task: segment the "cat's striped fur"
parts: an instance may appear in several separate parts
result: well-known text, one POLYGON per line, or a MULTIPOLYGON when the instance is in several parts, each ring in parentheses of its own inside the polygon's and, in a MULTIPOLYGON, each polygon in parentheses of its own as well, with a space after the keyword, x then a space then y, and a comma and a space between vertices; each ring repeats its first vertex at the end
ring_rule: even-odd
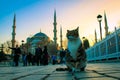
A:
POLYGON ((86 53, 83 47, 82 46, 82 42, 79 37, 79 31, 78 33, 79 28, 79 26, 77 29, 73 30, 69 31, 71 30, 67 30, 67 35, 66 35, 68 40, 68 44, 67 48, 68 50, 66 54, 66 64, 70 69, 74 69, 72 68, 79 70, 84 70, 84 69, 86 66, 87 61, 86 57, 86 53))

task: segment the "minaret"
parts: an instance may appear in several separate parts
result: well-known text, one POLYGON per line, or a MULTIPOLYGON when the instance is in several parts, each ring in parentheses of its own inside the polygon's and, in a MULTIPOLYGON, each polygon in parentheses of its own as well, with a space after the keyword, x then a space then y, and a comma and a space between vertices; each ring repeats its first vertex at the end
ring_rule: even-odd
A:
POLYGON ((95 43, 97 43, 97 34, 95 29, 95 43))
POLYGON ((16 47, 15 46, 15 38, 16 32, 15 34, 16 26, 16 15, 14 14, 13 26, 11 27, 13 28, 12 35, 12 48, 16 47))
POLYGON ((57 28, 56 16, 56 10, 54 10, 54 21, 53 26, 54 24, 54 31, 53 29, 54 35, 54 39, 53 37, 54 41, 54 42, 57 46, 57 31, 56 26, 57 28))
POLYGON ((107 19, 105 11, 104 10, 104 15, 105 27, 105 36, 109 35, 108 34, 108 28, 107 19))
POLYGON ((60 44, 61 50, 63 48, 62 43, 62 27, 60 27, 60 44))
POLYGON ((40 32, 41 34, 41 30, 40 28, 40 32))

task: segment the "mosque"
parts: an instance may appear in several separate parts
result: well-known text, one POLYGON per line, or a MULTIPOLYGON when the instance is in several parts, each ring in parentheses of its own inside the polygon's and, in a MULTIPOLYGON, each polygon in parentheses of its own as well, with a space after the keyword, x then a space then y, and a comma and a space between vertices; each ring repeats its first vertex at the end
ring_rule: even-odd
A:
MULTIPOLYGON (((35 34, 31 37, 28 37, 26 41, 27 52, 30 52, 34 54, 35 52, 35 48, 37 48, 39 44, 42 48, 43 47, 48 44, 49 44, 51 40, 50 39, 46 34, 40 31, 41 32, 39 32, 35 34)), ((57 28, 56 14, 56 10, 54 10, 54 20, 53 24, 54 28, 53 33, 54 31, 54 37, 53 39, 54 41, 53 40, 54 44, 58 45, 57 44, 57 30, 56 26, 57 28)), ((16 17, 14 14, 13 26, 12 39, 12 47, 15 47, 15 39, 16 31, 15 33, 16 29, 15 31, 16 27, 16 17)), ((61 38, 60 40, 61 40, 60 43, 61 41, 61 46, 62 48, 62 33, 61 33, 60 33, 61 35, 60 34, 61 38)), ((60 29, 61 31, 62 32, 62 29, 60 29)))
POLYGON ((29 46, 28 51, 32 53, 35 53, 35 48, 37 48, 39 44, 41 47, 42 47, 48 44, 50 40, 48 36, 44 33, 40 32, 39 32, 34 35, 35 36, 29 37, 27 39, 27 44, 29 44, 29 46))

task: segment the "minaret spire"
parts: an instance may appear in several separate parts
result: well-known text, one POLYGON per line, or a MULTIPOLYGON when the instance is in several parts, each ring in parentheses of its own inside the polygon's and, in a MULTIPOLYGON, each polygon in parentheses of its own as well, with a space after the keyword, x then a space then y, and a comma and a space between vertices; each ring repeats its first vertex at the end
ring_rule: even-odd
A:
POLYGON ((41 34, 41 30, 40 28, 40 32, 41 34))
POLYGON ((105 11, 104 12, 104 16, 105 28, 105 36, 109 35, 108 34, 108 28, 107 19, 105 11))
POLYGON ((60 25, 60 44, 61 50, 63 48, 62 41, 62 27, 60 25))
POLYGON ((12 36, 12 46, 14 49, 15 45, 15 41, 16 29, 16 14, 14 14, 13 24, 12 29, 13 27, 12 36))
POLYGON ((53 29, 54 35, 54 39, 53 37, 54 41, 54 42, 57 46, 57 31, 56 26, 57 28, 56 16, 56 10, 54 10, 54 21, 53 26, 54 24, 54 31, 53 29))
POLYGON ((16 26, 16 14, 14 14, 14 16, 13 25, 16 26))
POLYGON ((56 24, 56 10, 54 10, 54 21, 56 24))
POLYGON ((97 34, 95 29, 95 43, 97 43, 97 34))

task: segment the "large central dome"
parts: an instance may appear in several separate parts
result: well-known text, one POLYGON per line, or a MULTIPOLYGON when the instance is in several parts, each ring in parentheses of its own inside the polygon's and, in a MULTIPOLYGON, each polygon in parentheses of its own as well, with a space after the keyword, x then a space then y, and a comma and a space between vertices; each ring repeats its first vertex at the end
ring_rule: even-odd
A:
POLYGON ((41 32, 37 33, 32 37, 47 37, 47 35, 41 32))
POLYGON ((32 37, 32 42, 30 43, 35 44, 37 44, 41 42, 43 42, 43 41, 48 39, 48 36, 45 34, 41 32, 37 33, 32 37))

